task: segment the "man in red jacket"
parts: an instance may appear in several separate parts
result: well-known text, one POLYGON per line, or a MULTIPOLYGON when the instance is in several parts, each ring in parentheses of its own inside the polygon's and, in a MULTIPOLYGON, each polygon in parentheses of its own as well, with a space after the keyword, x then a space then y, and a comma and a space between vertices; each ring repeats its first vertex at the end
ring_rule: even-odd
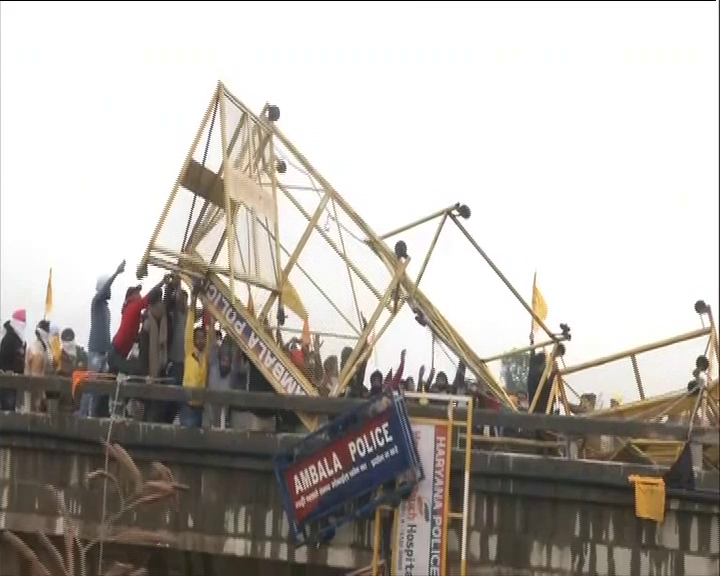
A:
POLYGON ((143 312, 147 307, 150 294, 162 290, 162 286, 170 281, 170 276, 165 276, 163 280, 150 290, 145 296, 141 296, 141 285, 128 288, 122 310, 121 323, 112 341, 111 349, 109 354, 108 363, 111 372, 115 374, 122 372, 128 374, 132 373, 132 369, 127 360, 138 335, 143 312))
MULTIPOLYGON (((133 368, 131 364, 127 359, 138 335, 143 313, 148 304, 148 298, 151 292, 162 290, 162 286, 170 281, 171 275, 166 275, 163 280, 150 290, 145 296, 141 296, 141 285, 135 286, 127 289, 122 309, 122 314, 120 326, 113 339, 108 354, 108 368, 109 372, 116 375, 120 373, 127 374, 132 374, 133 368)), ((98 401, 97 416, 103 418, 110 416, 109 396, 101 396, 98 401)))

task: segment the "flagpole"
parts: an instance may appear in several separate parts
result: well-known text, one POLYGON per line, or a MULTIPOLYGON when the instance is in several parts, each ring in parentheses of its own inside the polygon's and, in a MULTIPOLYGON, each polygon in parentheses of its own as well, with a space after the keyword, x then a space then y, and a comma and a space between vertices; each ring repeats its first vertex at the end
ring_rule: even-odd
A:
MULTIPOLYGON (((535 270, 533 278, 531 297, 531 306, 534 311, 535 309, 535 305, 536 283, 537 271, 535 270)), ((533 345, 534 341, 534 337, 535 321, 533 316, 531 315, 530 321, 531 323, 530 337, 529 338, 530 345, 533 345)))
POLYGON ((48 308, 48 304, 52 305, 52 267, 50 267, 49 272, 48 281, 46 289, 46 296, 44 309, 43 320, 47 320, 48 308))

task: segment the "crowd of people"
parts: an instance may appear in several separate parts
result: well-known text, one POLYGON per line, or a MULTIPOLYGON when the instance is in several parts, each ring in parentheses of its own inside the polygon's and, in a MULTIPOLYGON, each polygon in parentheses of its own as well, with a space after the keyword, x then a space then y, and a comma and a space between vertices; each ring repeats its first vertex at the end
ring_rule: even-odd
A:
MULTIPOLYGON (((4 325, 4 331, 0 345, 0 371, 15 374, 23 374, 35 376, 46 376, 50 375, 71 376, 77 370, 87 366, 87 355, 84 348, 76 344, 73 328, 66 328, 62 330, 45 319, 41 320, 36 327, 31 341, 26 343, 26 311, 21 309, 15 311, 12 316, 4 325)), ((29 408, 34 411, 45 411, 48 401, 58 398, 57 394, 48 394, 30 393, 26 402, 29 408)), ((16 390, 10 389, 0 389, 0 411, 15 411, 19 401, 16 390)))
MULTIPOLYGON (((185 290, 177 276, 169 275, 143 295, 141 286, 132 286, 125 292, 119 327, 112 338, 110 302, 113 283, 126 267, 123 261, 112 274, 98 279, 90 306, 90 331, 87 350, 76 344, 73 328, 60 329, 44 318, 38 323, 32 336, 26 342, 26 311, 18 309, 5 324, 0 347, 0 371, 35 376, 69 376, 86 370, 90 375, 109 374, 113 379, 131 379, 193 389, 274 392, 273 386, 210 315, 198 307, 198 285, 185 290)), ((110 386, 106 395, 84 390, 75 409, 80 417, 109 417, 111 413, 158 423, 178 423, 186 427, 223 426, 241 429, 294 430, 301 424, 294 413, 259 409, 245 410, 241 408, 217 409, 198 400, 179 402, 151 400, 132 400, 114 405, 110 386)), ((359 365, 345 387, 343 395, 356 398, 368 398, 388 387, 433 394, 473 395, 475 407, 500 410, 500 402, 483 386, 467 378, 465 365, 460 361, 452 380, 442 371, 420 369, 417 378, 405 374, 406 353, 403 349, 398 367, 385 374, 377 370, 371 373, 366 386, 367 359, 359 365)), ((341 375, 353 352, 352 347, 343 348, 339 358, 333 354, 323 358, 321 354, 323 344, 317 334, 311 343, 309 335, 283 342, 279 329, 273 335, 268 327, 268 335, 277 342, 292 362, 322 396, 338 392, 341 375)), ((564 356, 565 348, 560 343, 548 371, 548 359, 543 351, 532 351, 527 379, 527 392, 517 393, 516 402, 520 410, 527 410, 535 399, 534 412, 556 412, 550 386, 556 375, 555 359, 564 356)), ((25 411, 46 411, 50 402, 62 400, 56 392, 30 392, 22 400, 14 389, 0 389, 0 411, 14 411, 22 404, 25 411)), ((690 387, 705 377, 707 358, 700 357, 690 387)), ((594 410, 594 398, 586 397, 571 411, 578 413, 594 410)))
MULTIPOLYGON (((119 327, 112 337, 110 302, 114 281, 126 269, 123 261, 112 274, 98 278, 90 307, 90 331, 87 350, 76 344, 74 331, 69 327, 61 331, 45 318, 38 323, 32 336, 26 340, 26 311, 18 309, 5 324, 0 347, 0 371, 35 376, 71 376, 85 370, 90 377, 107 374, 117 378, 180 386, 189 389, 275 391, 265 377, 209 314, 198 308, 197 288, 184 289, 178 277, 170 274, 143 295, 141 286, 132 286, 125 292, 119 327)), ((216 426, 270 430, 295 429, 300 423, 295 414, 268 410, 216 409, 197 400, 184 402, 131 400, 115 406, 111 386, 106 394, 82 390, 76 410, 80 417, 108 417, 113 413, 157 423, 178 423, 187 427, 216 426)), ((421 369, 417 379, 404 374, 406 353, 403 349, 397 369, 384 374, 376 369, 365 384, 367 360, 359 365, 343 392, 347 397, 368 398, 388 387, 401 387, 407 391, 426 391, 432 394, 477 394, 479 405, 499 409, 499 404, 465 379, 465 367, 461 362, 451 383, 445 372, 421 369)), ((343 348, 339 358, 332 354, 323 359, 321 352, 323 343, 316 334, 313 342, 295 337, 285 344, 278 330, 273 337, 298 369, 323 396, 338 389, 340 374, 352 355, 352 347, 343 348)), ((21 407, 26 411, 41 412, 48 410, 48 403, 61 398, 51 392, 32 392, 20 397, 14 389, 0 389, 0 410, 13 411, 21 407)))
MULTIPOLYGON (((36 326, 33 335, 26 340, 26 310, 17 310, 5 324, 0 347, 0 371, 35 376, 59 375, 69 377, 84 370, 90 375, 107 374, 116 377, 184 387, 188 389, 274 391, 272 385, 209 314, 198 308, 197 288, 184 289, 177 276, 169 275, 143 295, 141 286, 132 286, 125 292, 119 327, 112 337, 110 302, 113 284, 126 267, 123 261, 112 274, 98 278, 90 307, 90 331, 87 350, 76 344, 72 328, 61 330, 44 318, 36 326)), ((158 423, 178 423, 187 427, 222 426, 268 430, 295 428, 300 424, 295 414, 257 409, 249 411, 240 409, 218 410, 197 400, 183 402, 131 400, 115 407, 110 385, 106 394, 82 390, 76 410, 80 417, 109 417, 111 412, 158 423)), ((465 368, 461 365, 451 384, 444 372, 425 374, 421 368, 417 384, 412 376, 404 376, 405 354, 403 350, 397 370, 384 375, 378 369, 369 375, 369 386, 365 386, 366 362, 360 365, 346 387, 344 396, 367 398, 387 387, 402 387, 407 391, 425 390, 431 393, 459 393, 463 388, 465 368)), ((338 388, 340 374, 352 354, 352 348, 345 347, 339 356, 321 357, 322 342, 318 336, 311 342, 295 338, 284 344, 279 331, 273 336, 293 363, 323 396, 338 388)), ((0 389, 0 410, 13 411, 19 408, 34 412, 47 411, 49 402, 61 399, 56 392, 32 392, 20 397, 14 389, 0 389)))

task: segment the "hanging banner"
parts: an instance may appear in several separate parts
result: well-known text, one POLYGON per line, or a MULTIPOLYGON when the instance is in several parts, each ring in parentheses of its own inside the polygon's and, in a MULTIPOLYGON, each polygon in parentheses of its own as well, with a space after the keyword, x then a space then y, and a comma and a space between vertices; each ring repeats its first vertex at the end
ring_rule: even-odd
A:
POLYGON ((402 502, 396 510, 394 535, 392 576, 446 576, 447 531, 448 527, 450 466, 451 462, 450 427, 449 423, 435 423, 413 422, 412 428, 421 463, 425 471, 425 477, 418 484, 408 499, 402 502))

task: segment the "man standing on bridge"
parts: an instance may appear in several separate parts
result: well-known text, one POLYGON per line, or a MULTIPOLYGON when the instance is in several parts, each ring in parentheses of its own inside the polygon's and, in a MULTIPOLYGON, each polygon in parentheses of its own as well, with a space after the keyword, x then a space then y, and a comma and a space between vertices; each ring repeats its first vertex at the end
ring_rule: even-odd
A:
MULTIPOLYGON (((208 331, 205 325, 205 319, 203 314, 203 322, 201 326, 195 327, 197 297, 199 289, 199 285, 193 289, 191 301, 187 313, 185 329, 185 351, 186 355, 184 365, 183 387, 187 389, 205 389, 207 384, 208 362, 206 347, 208 333, 210 338, 215 339, 213 327, 208 331)), ((179 416, 181 425, 188 427, 202 427, 203 407, 202 401, 196 400, 190 400, 181 406, 179 416)))
MULTIPOLYGON (((26 319, 26 312, 23 308, 15 311, 10 320, 6 321, 4 327, 4 333, 0 342, 0 371, 8 372, 16 374, 23 374, 25 365, 25 356, 26 346, 25 341, 26 319)), ((15 389, 0 389, 0 411, 15 411, 17 394, 15 389)))
MULTIPOLYGON (((115 278, 125 270, 125 261, 123 260, 111 276, 102 276, 97 279, 96 290, 91 303, 91 310, 90 333, 88 343, 88 371, 98 373, 106 372, 108 368, 107 363, 108 353, 111 347, 110 326, 110 312, 108 303, 111 297, 111 288, 115 278)), ((83 392, 81 398, 80 415, 87 417, 92 417, 98 415, 98 396, 91 392, 83 392)))

